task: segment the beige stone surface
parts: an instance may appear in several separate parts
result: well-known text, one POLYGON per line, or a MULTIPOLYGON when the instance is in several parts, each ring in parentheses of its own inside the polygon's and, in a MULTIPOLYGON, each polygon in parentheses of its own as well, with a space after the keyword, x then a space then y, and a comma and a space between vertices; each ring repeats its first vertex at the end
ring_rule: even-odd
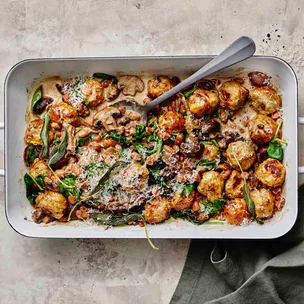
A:
MULTIPOLYGON (((240 35, 248 35, 253 37, 257 45, 257 53, 278 56, 289 62, 296 71, 299 81, 300 114, 304 115, 303 51, 304 47, 304 4, 302 0, 285 1, 281 0, 232 1, 166 0, 86 0, 40 0, 0 0, 0 82, 3 83, 7 72, 12 65, 24 58, 43 57, 143 55, 196 54, 216 54, 240 35)), ((182 270, 189 243, 189 240, 156 240, 156 245, 161 249, 157 252, 153 251, 145 240, 49 240, 24 238, 13 231, 6 222, 3 199, 3 178, 0 178, 0 302, 5 304, 16 303, 28 304, 71 303, 133 303, 168 303, 172 295, 182 270)), ((0 121, 3 120, 3 86, 0 86, 0 121)), ((3 166, 3 134, 0 134, 0 166, 3 166)), ((304 156, 302 152, 299 158, 304 165, 304 156)), ((300 147, 304 142, 300 135, 300 147)))

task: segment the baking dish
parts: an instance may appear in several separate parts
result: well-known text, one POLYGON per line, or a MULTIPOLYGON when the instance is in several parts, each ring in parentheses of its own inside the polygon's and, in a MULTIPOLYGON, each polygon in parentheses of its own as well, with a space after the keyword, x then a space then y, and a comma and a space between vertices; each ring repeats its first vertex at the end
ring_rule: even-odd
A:
MULTIPOLYGON (((26 88, 30 88, 33 82, 51 75, 69 76, 77 74, 98 72, 100 71, 111 74, 138 74, 142 75, 163 74, 171 76, 176 75, 189 75, 211 60, 214 56, 176 56, 174 57, 141 57, 95 58, 43 59, 35 59, 27 60, 17 63, 9 72, 6 78, 5 85, 5 190, 6 215, 9 223, 17 232, 23 235, 33 237, 72 238, 142 238, 146 236, 143 228, 136 226, 117 227, 105 230, 102 226, 93 225, 87 222, 73 222, 66 224, 59 223, 46 225, 38 225, 29 220, 31 215, 32 208, 26 199, 24 193, 25 189, 22 183, 22 177, 26 171, 22 157, 25 145, 23 141, 24 131, 26 127, 25 115, 27 102, 27 95, 26 88)), ((285 150, 284 162, 287 167, 286 181, 284 188, 286 203, 285 208, 263 226, 253 223, 249 226, 207 225, 196 226, 188 222, 180 220, 170 220, 163 224, 148 227, 151 238, 205 238, 254 239, 269 239, 279 237, 291 229, 297 217, 298 161, 298 151, 297 134, 298 130, 297 107, 297 80, 294 72, 288 64, 280 59, 275 57, 255 56, 239 64, 220 72, 219 76, 227 77, 236 75, 241 68, 247 71, 260 71, 265 72, 272 76, 278 84, 282 91, 284 119, 283 133, 289 143, 285 150)), ((299 118, 299 123, 304 123, 304 118, 299 118)), ((300 167, 299 172, 304 172, 304 167, 300 167)))

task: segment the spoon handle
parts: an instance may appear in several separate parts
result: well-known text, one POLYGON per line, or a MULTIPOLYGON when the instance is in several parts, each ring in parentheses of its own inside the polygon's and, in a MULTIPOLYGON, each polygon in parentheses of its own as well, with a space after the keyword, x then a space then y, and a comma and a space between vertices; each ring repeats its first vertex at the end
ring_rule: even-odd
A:
POLYGON ((196 72, 192 75, 177 85, 173 88, 152 101, 146 106, 147 112, 154 107, 188 86, 203 78, 223 69, 230 66, 242 61, 250 57, 255 53, 256 47, 254 41, 250 38, 246 36, 242 36, 235 41, 222 52, 217 56, 196 72))

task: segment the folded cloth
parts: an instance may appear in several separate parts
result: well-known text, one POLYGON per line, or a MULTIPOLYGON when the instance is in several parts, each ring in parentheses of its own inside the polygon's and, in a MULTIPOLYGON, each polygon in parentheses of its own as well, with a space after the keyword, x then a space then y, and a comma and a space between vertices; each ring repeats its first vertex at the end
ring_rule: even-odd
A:
POLYGON ((299 190, 299 206, 298 217, 295 225, 285 236, 272 240, 228 240, 221 241, 199 240, 192 240, 180 280, 170 303, 175 304, 196 304, 200 303, 217 304, 256 304, 287 303, 304 304, 304 185, 299 190))

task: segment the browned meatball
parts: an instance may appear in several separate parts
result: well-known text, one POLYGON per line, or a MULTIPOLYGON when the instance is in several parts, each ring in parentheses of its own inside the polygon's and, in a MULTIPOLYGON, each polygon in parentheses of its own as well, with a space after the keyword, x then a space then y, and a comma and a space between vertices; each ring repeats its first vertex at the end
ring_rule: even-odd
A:
POLYGON ((222 198, 222 194, 224 187, 224 181, 220 174, 217 172, 213 171, 209 171, 204 173, 200 182, 197 189, 202 195, 206 196, 208 201, 213 202, 214 200, 222 198))
POLYGON ((193 191, 187 196, 182 194, 182 191, 176 191, 174 194, 173 198, 173 202, 172 207, 176 210, 178 211, 187 209, 191 208, 195 198, 195 191, 193 191))
POLYGON ((42 144, 40 136, 41 131, 43 124, 43 120, 41 119, 35 119, 29 123, 28 127, 27 127, 24 139, 26 143, 28 143, 36 145, 40 145, 42 144))
POLYGON ((68 205, 66 198, 61 194, 56 192, 47 191, 47 192, 39 194, 36 199, 35 201, 37 209, 38 208, 42 208, 43 212, 57 219, 59 219, 63 217, 65 212, 68 205))
POLYGON ((242 198, 243 196, 243 192, 244 180, 241 173, 235 170, 234 170, 226 182, 225 187, 225 191, 226 195, 230 198, 242 198))
POLYGON ((254 163, 256 159, 256 155, 254 150, 248 143, 241 141, 230 143, 226 151, 227 155, 227 158, 231 166, 237 170, 240 170, 239 166, 235 158, 236 157, 239 163, 243 170, 246 170, 250 168, 254 163))
POLYGON ((153 99, 159 96, 173 88, 173 85, 169 77, 165 76, 158 76, 148 81, 148 96, 153 99))
POLYGON ((251 121, 250 119, 248 126, 250 134, 250 138, 256 143, 262 145, 268 143, 274 137, 277 126, 276 122, 271 118, 265 115, 256 115, 251 121))
POLYGON ((184 130, 185 126, 185 120, 182 114, 181 114, 177 112, 170 111, 159 117, 159 130, 158 135, 165 140, 169 138, 173 132, 181 132, 184 130))
POLYGON ((61 125, 64 121, 65 122, 74 126, 78 126, 78 114, 76 110, 70 105, 66 103, 62 102, 60 102, 50 108, 50 118, 51 122, 55 122, 61 125))
POLYGON ((245 200, 241 198, 236 198, 233 200, 231 200, 226 203, 224 209, 224 216, 228 223, 232 225, 245 225, 249 223, 250 217, 245 200))
POLYGON ((85 104, 90 107, 95 107, 102 103, 104 99, 103 90, 104 92, 102 85, 98 80, 94 79, 87 79, 82 85, 80 90, 84 97, 85 104))
POLYGON ((201 117, 204 115, 213 113, 217 107, 219 103, 219 99, 217 94, 214 92, 201 89, 196 89, 193 93, 189 98, 188 103, 190 112, 194 113, 197 117, 201 117))
POLYGON ((253 109, 260 114, 268 115, 273 113, 279 109, 281 105, 281 98, 274 89, 267 87, 259 87, 261 88, 256 88, 252 90, 249 94, 249 98, 248 99, 253 109))
POLYGON ((204 146, 204 150, 202 158, 204 159, 208 159, 212 161, 214 161, 218 159, 219 157, 219 150, 215 145, 211 144, 205 144, 204 146))
POLYGON ((273 188, 278 187, 282 185, 285 179, 286 170, 285 168, 278 160, 269 158, 259 165, 256 171, 256 175, 259 180, 260 181, 267 186, 273 188))
POLYGON ((168 198, 163 197, 159 197, 154 199, 149 203, 148 202, 145 206, 144 215, 146 222, 152 224, 156 224, 165 221, 170 215, 171 206, 169 201, 168 198))
POLYGON ((238 82, 236 81, 228 81, 223 84, 222 85, 219 90, 220 104, 222 108, 227 108, 231 110, 237 110, 241 108, 244 104, 247 98, 249 91, 238 82))
POLYGON ((259 190, 254 190, 250 192, 250 196, 255 206, 255 213, 257 218, 264 219, 270 218, 273 216, 274 210, 274 198, 270 191, 264 188, 263 188, 259 190))

